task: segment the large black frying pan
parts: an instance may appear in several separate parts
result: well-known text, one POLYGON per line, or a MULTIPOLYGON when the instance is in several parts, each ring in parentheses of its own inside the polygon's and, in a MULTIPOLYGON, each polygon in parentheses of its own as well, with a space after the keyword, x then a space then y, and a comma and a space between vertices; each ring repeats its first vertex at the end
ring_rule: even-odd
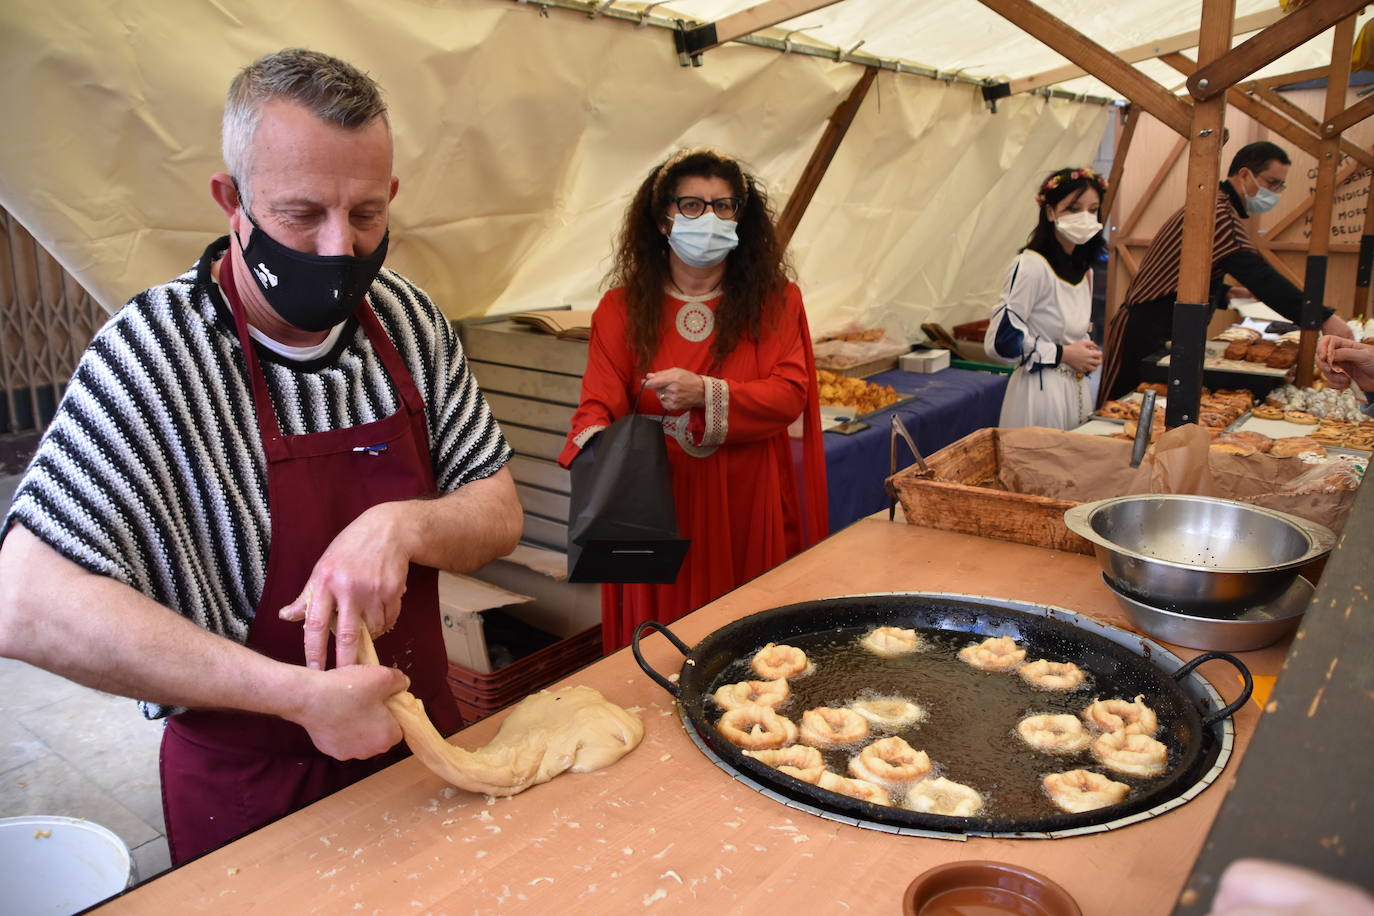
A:
MULTIPOLYGON (((1075 615, 1047 607, 1033 613, 961 596, 918 594, 887 594, 821 599, 763 611, 727 624, 690 649, 664 626, 652 621, 637 628, 631 645, 643 670, 677 699, 685 721, 723 762, 779 793, 807 805, 860 820, 943 833, 1048 834, 1109 823, 1176 799, 1211 771, 1220 753, 1225 719, 1245 704, 1252 690, 1251 674, 1239 660, 1223 653, 1207 653, 1174 670, 1163 671, 1150 660, 1153 643, 1139 639, 1140 653, 1070 621, 1075 615), (833 635, 837 642, 855 638, 875 626, 907 626, 966 643, 992 636, 1010 636, 1027 649, 1027 660, 1038 658, 1075 662, 1089 674, 1092 695, 1071 700, 1079 709, 1094 697, 1130 699, 1142 694, 1160 718, 1160 739, 1171 748, 1169 770, 1162 776, 1138 782, 1123 803, 1083 813, 1011 817, 995 813, 967 818, 933 815, 868 803, 819 789, 757 762, 718 735, 714 725, 721 713, 710 697, 720 685, 754 677, 744 666, 766 643, 791 643, 833 635), (1241 696, 1228 706, 1214 710, 1210 701, 1194 699, 1182 684, 1197 665, 1211 659, 1222 659, 1237 667, 1245 684, 1241 696), (686 656, 676 685, 652 668, 641 655, 639 640, 650 630, 659 630, 686 656)), ((1013 675, 985 676, 986 690, 1008 690, 1018 679, 1013 675)), ((968 719, 981 715, 976 697, 950 702, 968 719)), ((1090 761, 1061 765, 1051 759, 1042 764, 1046 772, 1079 766, 1104 771, 1090 761)), ((959 782, 958 760, 940 760, 936 762, 951 765, 949 776, 959 782)), ((1007 710, 1006 729, 1013 727, 1018 710, 1007 710)), ((940 703, 942 697, 917 697, 919 701, 940 703)))

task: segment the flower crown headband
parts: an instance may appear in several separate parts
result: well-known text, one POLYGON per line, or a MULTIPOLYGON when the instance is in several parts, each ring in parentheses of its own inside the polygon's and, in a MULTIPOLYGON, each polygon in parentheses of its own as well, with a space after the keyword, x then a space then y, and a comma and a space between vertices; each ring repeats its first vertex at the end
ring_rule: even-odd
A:
POLYGON ((741 184, 747 196, 749 185, 748 178, 739 162, 733 158, 712 147, 701 146, 693 148, 680 150, 668 158, 659 168, 655 177, 653 187, 653 197, 656 198, 663 182, 672 169, 688 158, 697 155, 703 155, 722 164, 727 164, 735 169, 739 176, 741 184))
POLYGON ((1064 170, 1055 173, 1048 178, 1038 191, 1036 197, 1037 204, 1046 204, 1047 194, 1061 185, 1064 181, 1069 180, 1089 179, 1095 183, 1100 193, 1105 192, 1108 186, 1107 180, 1090 168, 1085 167, 1074 169, 1066 174, 1064 170))

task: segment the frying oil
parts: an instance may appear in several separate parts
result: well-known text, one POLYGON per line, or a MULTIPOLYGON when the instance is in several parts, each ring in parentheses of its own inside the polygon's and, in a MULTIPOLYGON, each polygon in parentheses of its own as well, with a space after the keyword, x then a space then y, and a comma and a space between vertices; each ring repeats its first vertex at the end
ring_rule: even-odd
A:
MULTIPOLYGON (((1081 768, 1096 771, 1132 786, 1132 796, 1165 777, 1140 778, 1114 773, 1098 763, 1087 749, 1073 754, 1048 754, 1027 746, 1015 731, 1018 722, 1030 715, 1067 713, 1076 716, 1095 699, 1119 698, 1096 689, 1091 677, 1073 691, 1053 692, 1033 689, 1014 672, 983 672, 961 661, 956 654, 963 647, 981 642, 985 636, 941 630, 919 630, 924 642, 921 651, 893 658, 878 657, 857 643, 868 629, 835 631, 786 639, 786 643, 804 650, 815 668, 813 674, 788 680, 792 695, 776 711, 800 724, 803 711, 821 706, 843 707, 859 699, 902 698, 918 704, 926 714, 918 723, 893 730, 871 725, 869 737, 858 744, 821 750, 829 770, 849 777, 848 761, 869 741, 895 734, 929 755, 934 768, 929 778, 940 776, 976 789, 985 798, 982 815, 1026 820, 1061 814, 1044 793, 1041 781, 1045 774, 1081 768)), ((755 678, 747 657, 724 669, 710 688, 755 678)), ((1169 745, 1170 724, 1165 713, 1146 696, 1144 702, 1159 712, 1161 729, 1156 738, 1169 745)), ((1028 648, 1026 663, 1044 657, 1055 662, 1075 661, 1069 656, 1039 655, 1028 648)), ((1178 761, 1178 748, 1169 746, 1171 769, 1178 761)))

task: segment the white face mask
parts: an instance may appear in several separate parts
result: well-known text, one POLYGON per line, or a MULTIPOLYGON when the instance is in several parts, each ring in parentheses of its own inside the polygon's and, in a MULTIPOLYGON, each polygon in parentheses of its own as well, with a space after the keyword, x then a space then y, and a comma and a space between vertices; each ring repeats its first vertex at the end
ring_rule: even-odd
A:
POLYGON ((694 219, 690 219, 679 213, 674 218, 668 241, 671 248, 683 262, 693 267, 702 268, 714 267, 722 262, 730 252, 738 246, 737 222, 721 219, 709 211, 694 219))
POLYGON ((1086 243, 1098 234, 1103 227, 1093 214, 1087 211, 1080 211, 1061 215, 1055 220, 1056 232, 1074 245, 1080 245, 1086 243))
POLYGON ((1251 215, 1258 215, 1272 210, 1280 200, 1280 194, 1270 190, 1259 183, 1258 178, 1252 174, 1252 178, 1256 183, 1257 190, 1255 196, 1245 196, 1246 211, 1251 215))

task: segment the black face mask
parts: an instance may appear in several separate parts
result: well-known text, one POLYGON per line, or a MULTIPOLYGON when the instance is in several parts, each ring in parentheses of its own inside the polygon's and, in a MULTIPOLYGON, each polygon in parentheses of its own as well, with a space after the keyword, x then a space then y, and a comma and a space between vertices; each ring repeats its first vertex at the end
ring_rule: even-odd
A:
POLYGON ((244 261, 264 298, 283 320, 301 330, 312 332, 325 331, 344 321, 354 313, 381 269, 388 248, 389 230, 372 254, 360 258, 350 255, 324 256, 309 254, 292 249, 271 238, 256 222, 245 208, 244 212, 254 229, 246 246, 240 245, 244 261))

